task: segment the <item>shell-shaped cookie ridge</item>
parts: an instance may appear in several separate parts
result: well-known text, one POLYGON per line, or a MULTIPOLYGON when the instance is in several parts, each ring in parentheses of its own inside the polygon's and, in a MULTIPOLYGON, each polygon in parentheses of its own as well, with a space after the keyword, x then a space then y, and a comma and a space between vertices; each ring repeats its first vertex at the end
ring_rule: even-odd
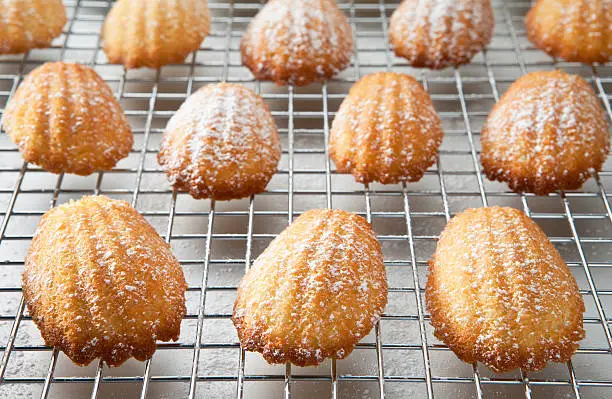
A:
POLYGON ((99 170, 111 170, 118 161, 128 155, 133 143, 133 137, 128 121, 110 88, 94 70, 84 65, 60 62, 44 64, 29 73, 7 105, 3 121, 4 127, 12 141, 18 146, 25 160, 36 164, 53 173, 63 172, 87 175, 99 170))
POLYGON ((481 361, 498 373, 520 368, 527 370, 541 370, 549 361, 567 362, 584 336, 582 315, 585 307, 575 279, 559 253, 534 221, 516 209, 499 207, 469 209, 451 220, 442 234, 430 266, 426 291, 427 306, 436 337, 443 341, 465 362, 481 361))
POLYGON ((114 4, 106 19, 103 29, 104 49, 110 63, 122 63, 128 68, 136 68, 143 67, 158 68, 164 65, 183 62, 190 53, 199 49, 202 42, 210 31, 210 14, 207 0, 120 0, 114 4))
POLYGON ((513 190, 547 194, 559 189, 578 189, 593 172, 600 170, 607 157, 609 149, 609 130, 605 113, 590 85, 583 78, 560 71, 531 73, 517 80, 503 96, 490 113, 481 135, 482 150, 481 159, 487 176, 493 180, 506 181, 513 190))
POLYGON ((250 69, 257 79, 274 81, 280 84, 306 85, 319 80, 329 79, 349 66, 353 51, 352 31, 347 18, 338 7, 334 0, 270 0, 252 20, 241 42, 242 62, 250 69))
POLYGON ((369 333, 380 316, 387 303, 387 286, 381 248, 371 227, 362 217, 340 210, 312 210, 303 214, 278 236, 254 263, 240 285, 232 319, 237 329, 240 340, 246 350, 261 352, 265 359, 271 363, 291 362, 300 366, 320 364, 327 357, 342 359, 351 353, 355 344, 369 333))
POLYGON ((418 181, 435 161, 443 138, 442 126, 429 95, 415 79, 407 75, 387 72, 369 74, 355 84, 341 105, 332 125, 330 136, 330 156, 336 165, 337 170, 342 173, 352 173, 357 181, 365 183, 375 181, 386 183, 397 183, 403 181, 418 181))
POLYGON ((264 191, 267 184, 276 171, 281 155, 281 146, 276 125, 273 117, 262 98, 251 90, 241 85, 221 83, 205 86, 189 97, 168 123, 164 134, 158 159, 173 185, 180 189, 188 191, 194 198, 207 198, 224 199, 239 198, 264 191))
POLYGON ((397 55, 406 58, 412 66, 439 69, 452 65, 456 66, 470 62, 473 57, 487 46, 492 39, 494 26, 494 18, 490 0, 404 0, 391 16, 389 33, 391 45, 397 55))
POLYGON ((60 347, 74 363, 85 365, 99 357, 112 366, 119 365, 132 356, 139 360, 150 358, 155 350, 157 340, 177 340, 182 318, 185 313, 185 297, 186 285, 182 271, 169 246, 140 214, 126 202, 101 196, 88 197, 58 206, 44 215, 37 229, 25 262, 23 281, 24 298, 34 321, 38 326, 47 345, 60 347))
POLYGON ((65 8, 61 0, 6 0, 0 3, 0 53, 23 53, 31 49, 48 47, 55 38, 60 35, 67 20, 65 8))
POLYGON ((612 0, 542 0, 536 2, 525 18, 526 29, 528 39, 551 56, 573 62, 580 62, 590 64, 608 62, 612 56, 612 0))

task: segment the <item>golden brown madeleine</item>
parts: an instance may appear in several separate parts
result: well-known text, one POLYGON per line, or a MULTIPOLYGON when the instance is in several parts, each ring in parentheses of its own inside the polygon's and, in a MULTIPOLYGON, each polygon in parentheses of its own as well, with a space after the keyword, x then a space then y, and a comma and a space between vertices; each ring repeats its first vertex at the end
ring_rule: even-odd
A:
POLYGON ((128 68, 134 68, 145 67, 156 68, 173 63, 182 63, 190 53, 199 49, 202 42, 208 34, 210 29, 210 16, 207 0, 118 0, 113 6, 105 21, 102 33, 104 40, 104 50, 110 63, 123 64, 128 68))
POLYGON ((370 224, 360 216, 341 210, 312 210, 303 214, 281 233, 257 259, 240 284, 232 318, 244 350, 261 352, 264 358, 271 363, 291 362, 299 366, 316 365, 328 357, 342 359, 351 354, 355 344, 369 333, 381 315, 387 303, 387 282, 381 247, 370 224))
POLYGON ((426 294, 427 307, 430 313, 435 336, 449 346, 461 360, 471 363, 477 361, 482 362, 498 373, 520 368, 530 371, 543 369, 548 361, 567 362, 578 347, 578 343, 584 336, 582 315, 585 309, 577 284, 571 272, 554 246, 534 221, 516 209, 504 207, 491 207, 468 210, 451 219, 441 235, 434 256, 430 263, 426 294))
POLYGON ((67 20, 65 8, 61 0, 5 0, 0 3, 0 54, 13 53, 23 53, 35 48, 44 48, 49 47, 54 38, 60 35, 67 20))
POLYGON ((587 64, 608 62, 612 54, 612 0, 538 0, 527 15, 525 20, 527 36, 537 47, 551 56, 569 61, 582 62, 587 64))
POLYGON ((353 51, 352 32, 347 18, 338 7, 334 0, 270 0, 254 18, 250 24, 241 42, 242 63, 250 69, 257 79, 274 81, 278 84, 294 84, 300 86, 307 85, 315 81, 329 79, 349 66, 353 51))
POLYGON ((205 86, 189 97, 168 123, 161 144, 158 160, 170 181, 178 189, 187 191, 195 198, 212 198, 218 200, 225 200, 245 197, 262 192, 276 171, 281 155, 281 147, 276 125, 272 115, 261 97, 246 87, 236 84, 221 83, 205 86))
POLYGON ((186 314, 185 301, 186 283, 179 263, 172 253, 170 247, 138 212, 126 202, 98 196, 84 198, 54 208, 44 215, 37 229, 25 261, 23 280, 23 293, 26 304, 47 345, 59 347, 75 364, 86 365, 99 356, 110 366, 118 366, 132 356, 139 360, 150 358, 156 349, 156 340, 168 341, 178 339, 182 317, 186 314))
POLYGON ((390 21, 389 38, 396 55, 407 59, 410 65, 417 67, 425 67, 437 69, 469 63, 472 58, 489 44, 493 36, 494 24, 494 18, 490 0, 404 0, 393 14, 390 21))
POLYGON ((45 64, 30 72, 9 102, 4 115, 3 125, 10 138, 19 148, 25 161, 34 163, 53 173, 63 172, 87 175, 96 171, 112 169, 118 161, 128 156, 133 144, 133 136, 128 122, 121 107, 106 82, 92 69, 84 65, 60 62, 45 64))
POLYGON ((609 148, 609 132, 606 117, 597 97, 588 83, 578 76, 559 71, 548 71, 531 73, 520 78, 506 92, 492 110, 482 130, 481 141, 482 146, 481 161, 489 179, 507 182, 512 190, 519 192, 530 192, 543 195, 559 190, 579 189, 592 172, 600 170, 607 157, 609 148))
POLYGON ((355 84, 341 105, 332 125, 330 136, 329 151, 339 173, 352 173, 359 182, 367 183, 373 181, 384 183, 396 183, 402 181, 418 181, 435 161, 443 138, 443 132, 441 122, 433 106, 430 96, 414 78, 404 74, 380 72, 368 75, 355 84))

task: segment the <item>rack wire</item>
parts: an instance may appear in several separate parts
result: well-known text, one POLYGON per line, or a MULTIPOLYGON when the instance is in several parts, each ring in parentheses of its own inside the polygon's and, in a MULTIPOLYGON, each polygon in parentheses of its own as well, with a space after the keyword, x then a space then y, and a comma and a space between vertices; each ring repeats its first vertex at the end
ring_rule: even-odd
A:
POLYGON ((612 213, 608 191, 612 178, 610 162, 579 191, 540 197, 513 194, 502 184, 490 182, 482 175, 478 161, 480 127, 499 95, 519 76, 529 71, 559 67, 582 76, 592 84, 609 116, 612 70, 608 65, 592 67, 552 60, 527 43, 522 18, 531 5, 528 1, 493 0, 497 28, 492 44, 469 65, 442 71, 414 70, 387 49, 388 19, 400 1, 340 0, 339 5, 349 17, 354 31, 356 55, 350 68, 328 83, 301 88, 283 87, 256 81, 240 63, 238 44, 242 33, 262 4, 258 1, 211 0, 212 34, 185 63, 156 70, 125 71, 121 66, 108 65, 100 46, 99 30, 112 1, 101 0, 65 0, 70 18, 64 33, 51 48, 0 58, 0 107, 4 107, 27 72, 46 61, 65 60, 86 63, 94 67, 113 88, 131 122, 136 138, 133 152, 112 171, 85 177, 50 174, 24 162, 5 134, 0 137, 0 397, 90 397, 94 398, 169 397, 421 397, 425 398, 488 397, 549 397, 604 398, 612 396, 612 340, 609 315, 612 304, 612 213), (40 216, 52 206, 93 193, 129 200, 172 245, 186 273, 188 310, 178 342, 161 343, 152 359, 144 363, 130 361, 116 369, 97 363, 84 368, 75 367, 61 352, 45 346, 22 301, 20 277, 24 255, 40 216), (446 221, 459 210, 485 205, 506 205, 521 208, 539 223, 561 252, 576 277, 587 307, 584 317, 587 336, 569 364, 548 366, 543 372, 495 374, 482 365, 465 365, 433 336, 423 298, 428 258, 446 221), (242 351, 229 317, 239 280, 253 260, 296 215, 311 208, 332 206, 360 213, 373 223, 383 247, 390 288, 388 308, 372 334, 364 339, 347 359, 326 363, 316 368, 267 365, 259 355, 242 351), (192 200, 188 195, 172 191, 155 160, 161 134, 168 119, 187 96, 202 85, 220 81, 240 82, 257 90, 270 106, 280 128, 283 150, 280 169, 265 193, 245 200, 222 202, 192 200), (357 185, 350 176, 336 174, 326 151, 331 120, 351 85, 362 75, 379 70, 403 71, 417 77, 430 92, 447 132, 438 162, 420 182, 400 185, 357 185))

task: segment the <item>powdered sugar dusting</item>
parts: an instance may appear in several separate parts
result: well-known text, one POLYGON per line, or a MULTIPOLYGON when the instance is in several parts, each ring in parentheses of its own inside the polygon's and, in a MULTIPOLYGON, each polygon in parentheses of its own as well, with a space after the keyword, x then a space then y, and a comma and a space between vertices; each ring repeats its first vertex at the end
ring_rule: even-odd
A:
POLYGON ((351 352, 355 343, 368 334, 378 319, 387 302, 387 286, 380 245, 372 228, 362 217, 340 210, 312 210, 303 214, 275 239, 255 262, 241 283, 233 317, 242 343, 247 350, 261 351, 268 362, 278 363, 288 361, 301 365, 318 364, 328 357, 343 358, 351 352))
POLYGON ((104 49, 111 63, 122 63, 129 68, 135 68, 144 66, 155 68, 168 64, 182 62, 189 53, 198 49, 210 30, 210 14, 207 0, 119 0, 114 4, 105 21, 103 29, 104 49))
POLYGON ((111 89, 95 71, 85 65, 58 62, 45 64, 31 72, 25 79, 7 106, 4 121, 4 126, 11 140, 17 144, 25 160, 35 163, 52 172, 57 173, 64 171, 84 175, 100 170, 109 170, 121 159, 128 155, 133 143, 133 138, 129 124, 119 104, 114 97, 111 89))
POLYGON ((598 62, 603 63, 607 62, 612 55, 612 0, 539 0, 526 16, 527 37, 544 51, 553 56, 567 60, 588 63, 598 62))
POLYGON ((347 19, 338 8, 333 0, 270 0, 250 24, 241 44, 243 59, 256 76, 276 80, 299 84, 308 84, 311 80, 328 78, 347 67, 350 61, 353 46, 351 29, 347 19))
POLYGON ((569 269, 558 252, 535 223, 520 211, 510 208, 493 207, 468 210, 452 219, 443 232, 430 267, 430 273, 426 293, 428 308, 432 315, 432 323, 436 329, 436 336, 449 345, 464 361, 481 361, 498 371, 506 371, 520 367, 530 370, 542 369, 548 361, 567 361, 584 335, 582 324, 583 302, 576 283, 569 269))
POLYGON ((281 148, 276 126, 273 118, 261 97, 243 86, 232 84, 212 84, 201 89, 188 98, 168 123, 162 142, 159 158, 160 163, 169 176, 171 182, 189 190, 194 197, 213 196, 215 192, 235 190, 236 194, 241 194, 244 189, 252 186, 253 182, 263 183, 262 189, 276 170, 281 154, 281 148))
POLYGON ((17 53, 24 52, 30 49, 49 46, 53 39, 61 34, 62 29, 66 22, 66 13, 65 8, 61 0, 1 0, 0 5, 0 53, 17 53))
POLYGON ((75 362, 85 364, 100 356, 110 365, 118 365, 132 355, 141 360, 152 355, 157 338, 165 340, 178 338, 181 320, 185 312, 185 281, 179 263, 172 254, 169 246, 142 217, 126 202, 100 196, 88 197, 62 205, 48 212, 43 218, 36 232, 27 258, 23 279, 24 293, 29 309, 47 344, 60 347, 75 362))
POLYGON ((390 23, 390 37, 391 43, 398 55, 408 59, 415 66, 424 66, 436 68, 467 63, 475 54, 479 52, 490 42, 493 31, 494 23, 490 0, 404 0, 392 16, 390 23))
POLYGON ((578 188, 570 186, 582 183, 595 170, 599 170, 607 156, 609 148, 608 126, 604 112, 591 87, 582 78, 559 71, 551 72, 538 72, 527 75, 516 81, 494 108, 488 118, 481 137, 483 149, 482 157, 485 170, 490 177, 502 180, 516 180, 516 184, 529 190, 544 191, 558 188, 578 188))
POLYGON ((395 183, 401 181, 415 181, 420 179, 428 167, 435 162, 443 136, 442 125, 429 96, 415 79, 407 75, 392 73, 375 73, 362 78, 351 90, 348 97, 344 100, 333 122, 330 138, 330 154, 340 172, 352 172, 360 182, 380 181, 384 183, 395 183))

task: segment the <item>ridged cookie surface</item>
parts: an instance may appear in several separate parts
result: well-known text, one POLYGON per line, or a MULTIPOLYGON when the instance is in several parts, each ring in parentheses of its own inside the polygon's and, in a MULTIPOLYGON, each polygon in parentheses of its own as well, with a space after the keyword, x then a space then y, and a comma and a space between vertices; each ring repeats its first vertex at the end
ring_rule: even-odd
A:
POLYGON ((60 62, 44 64, 29 73, 7 105, 3 121, 4 128, 11 139, 19 148, 25 161, 39 165, 46 170, 55 173, 63 172, 87 175, 99 170, 111 170, 118 161, 128 156, 133 144, 133 137, 129 123, 111 89, 101 77, 92 69, 84 65, 60 62))
POLYGON ((65 8, 61 0, 5 0, 0 3, 0 54, 13 53, 23 53, 35 48, 44 48, 49 47, 54 38, 60 35, 67 20, 65 8))
POLYGON ((261 97, 246 87, 236 84, 223 83, 207 85, 191 95, 169 121, 163 136, 158 160, 170 181, 177 189, 187 191, 195 198, 210 198, 221 200, 246 197, 264 191, 269 181, 276 171, 281 155, 281 147, 276 125, 272 115, 261 97))
POLYGON ((257 259, 240 284, 232 318, 244 350, 260 352, 269 363, 291 362, 299 366, 316 365, 328 357, 342 359, 351 354, 355 344, 369 333, 385 308, 387 301, 387 283, 381 247, 371 226, 366 220, 354 214, 339 210, 312 210, 303 214, 281 233, 257 259))
POLYGON ((44 215, 37 229, 25 261, 23 280, 23 293, 26 304, 47 345, 59 347, 75 364, 86 365, 96 358, 102 358, 108 365, 117 366, 132 356, 139 360, 150 358, 156 349, 156 340, 178 340, 182 318, 186 311, 185 304, 186 285, 181 267, 168 245, 142 216, 126 202, 99 196, 83 198, 54 208, 44 215))
POLYGON ((488 178, 507 182, 512 190, 519 192, 531 192, 542 195, 559 190, 579 189, 593 172, 600 170, 607 157, 609 149, 609 128, 605 113, 590 85, 581 77, 560 71, 532 72, 516 80, 492 110, 482 130, 481 141, 482 147, 481 160, 488 178))
POLYGON ((608 62, 612 56, 612 0, 538 0, 527 15, 525 21, 528 39, 539 48, 551 56, 569 61, 586 63, 587 64, 608 62))
POLYGON ((182 63, 190 53, 199 49, 202 42, 208 34, 210 29, 210 16, 207 0, 118 0, 113 6, 106 19, 103 28, 104 50, 110 63, 123 64, 128 68, 134 68, 145 67, 156 68, 173 63, 182 63))
POLYGON ((389 36, 390 42, 397 56, 404 57, 413 67, 425 67, 437 69, 469 63, 472 57, 484 49, 489 43, 493 35, 494 25, 494 18, 490 0, 404 0, 393 14, 390 20, 389 36))
POLYGON ((365 183, 375 181, 386 183, 396 183, 402 181, 418 181, 429 167, 435 162, 443 136, 442 126, 429 95, 415 79, 407 75, 387 72, 373 73, 363 78, 354 85, 343 102, 333 122, 330 135, 329 152, 339 172, 353 174, 357 181, 365 183))
POLYGON ((347 18, 338 7, 334 0, 270 0, 254 18, 250 24, 241 42, 242 63, 250 69, 258 80, 271 80, 279 84, 294 84, 300 86, 321 80, 328 79, 348 67, 353 53, 353 45, 352 32, 347 18))
POLYGON ((567 362, 578 347, 578 343, 584 336, 582 315, 585 309, 576 281, 559 253, 536 223, 523 213, 513 208, 492 207, 467 210, 452 219, 441 234, 434 256, 431 261, 426 289, 426 299, 436 337, 448 345, 459 358, 469 363, 480 361, 499 373, 519 368, 529 371, 543 369, 548 361, 567 362))

